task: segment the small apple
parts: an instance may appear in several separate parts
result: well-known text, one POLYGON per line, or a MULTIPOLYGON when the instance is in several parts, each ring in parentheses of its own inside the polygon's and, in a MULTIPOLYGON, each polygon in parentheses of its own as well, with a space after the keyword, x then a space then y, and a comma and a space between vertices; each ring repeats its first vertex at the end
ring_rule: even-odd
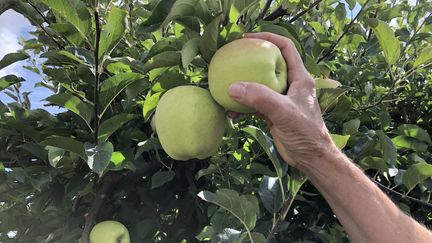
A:
POLYGON ((331 79, 325 79, 319 78, 315 80, 316 82, 316 89, 324 89, 329 88, 331 89, 336 88, 343 85, 338 81, 331 79))
POLYGON ((203 159, 216 153, 222 142, 226 121, 224 109, 215 102, 208 90, 194 86, 178 86, 166 92, 160 100, 157 106, 154 120, 157 133, 161 144, 166 153, 172 158, 176 160, 188 160, 194 158, 203 159))
POLYGON ((90 243, 130 243, 129 233, 126 227, 122 224, 116 221, 104 221, 99 223, 94 226, 90 233, 90 243))
POLYGON ((217 102, 228 110, 244 113, 250 113, 256 111, 235 101, 229 96, 228 91, 230 85, 238 81, 247 82, 256 82, 267 86, 273 90, 279 93, 286 91, 287 87, 287 68, 286 63, 278 47, 271 42, 259 39, 249 38, 244 38, 230 42, 222 47, 216 52, 211 61, 209 67, 208 78, 210 91, 212 95, 217 102))

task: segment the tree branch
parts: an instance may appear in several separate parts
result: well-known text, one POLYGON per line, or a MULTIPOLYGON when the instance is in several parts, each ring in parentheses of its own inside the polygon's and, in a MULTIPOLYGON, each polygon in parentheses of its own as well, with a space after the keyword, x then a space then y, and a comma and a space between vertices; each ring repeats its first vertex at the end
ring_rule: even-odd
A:
POLYGON ((319 63, 330 56, 333 52, 334 50, 341 40, 347 33, 353 25, 358 18, 363 12, 370 0, 367 0, 362 7, 358 13, 355 17, 355 18, 351 20, 351 22, 347 25, 346 25, 342 34, 337 40, 336 43, 334 43, 322 57, 318 59, 317 63, 319 63))
POLYGON ((270 7, 273 0, 267 0, 264 7, 258 16, 256 20, 256 22, 258 22, 263 19, 266 13, 270 7))
POLYGON ((276 221, 266 239, 264 242, 265 243, 270 243, 277 231, 279 227, 284 220, 295 198, 295 196, 294 198, 290 192, 288 195, 288 197, 285 201, 282 207, 282 209, 276 221))
POLYGON ((308 8, 302 11, 289 20, 290 24, 291 23, 295 21, 305 14, 312 9, 322 1, 323 0, 318 0, 314 2, 308 7, 308 8))
POLYGON ((374 181, 378 186, 388 191, 400 196, 401 198, 405 198, 409 200, 425 206, 430 207, 432 208, 432 204, 428 202, 423 201, 419 199, 408 196, 394 190, 385 186, 382 184, 376 181, 374 181))
MULTIPOLYGON (((62 45, 57 41, 55 39, 45 28, 43 25, 38 23, 38 25, 51 39, 60 49, 64 49, 64 46, 62 45)), ((49 20, 46 17, 31 1, 27 0, 25 1, 40 15, 47 24, 50 24, 49 20)))
POLYGON ((99 124, 100 123, 98 106, 99 102, 100 80, 100 73, 99 54, 100 30, 100 24, 98 8, 98 0, 94 0, 94 15, 96 31, 95 36, 95 47, 94 51, 95 67, 95 74, 94 95, 94 106, 93 104, 94 110, 95 119, 94 130, 94 142, 97 146, 98 142, 99 124))

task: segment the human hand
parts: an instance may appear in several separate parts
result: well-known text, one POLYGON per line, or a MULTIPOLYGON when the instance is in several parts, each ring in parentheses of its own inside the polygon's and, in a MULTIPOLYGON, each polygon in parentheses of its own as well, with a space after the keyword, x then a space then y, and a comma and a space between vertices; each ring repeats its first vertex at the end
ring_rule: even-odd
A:
POLYGON ((229 89, 229 93, 232 98, 238 102, 256 109, 266 120, 278 151, 287 163, 302 170, 306 170, 312 166, 314 162, 321 157, 325 151, 333 150, 336 148, 324 123, 319 105, 317 100, 315 88, 315 81, 306 69, 298 52, 294 44, 290 39, 271 33, 262 32, 245 34, 244 38, 256 38, 269 41, 279 47, 287 65, 289 88, 286 95, 280 94, 261 84, 249 82, 239 82, 231 85, 229 89))

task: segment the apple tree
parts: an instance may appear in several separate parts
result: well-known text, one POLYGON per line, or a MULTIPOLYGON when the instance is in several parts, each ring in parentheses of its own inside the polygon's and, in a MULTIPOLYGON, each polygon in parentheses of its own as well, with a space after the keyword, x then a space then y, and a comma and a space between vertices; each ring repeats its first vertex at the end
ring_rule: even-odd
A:
POLYGON ((181 85, 193 85, 208 89, 207 75, 209 62, 218 48, 248 32, 267 31, 290 38, 295 44, 313 78, 338 80, 343 87, 317 90, 323 116, 335 142, 405 212, 428 227, 432 227, 432 145, 430 135, 432 131, 432 1, 382 0, 145 0, 1 0, 0 13, 11 9, 25 16, 36 29, 28 39, 22 41, 22 50, 4 56, 0 61, 0 69, 18 61, 29 60, 24 67, 38 75, 37 86, 47 88, 46 106, 63 107, 63 112, 51 113, 43 109, 33 109, 27 92, 20 91, 21 83, 28 82, 17 73, 0 77, 0 91, 12 98, 13 102, 0 101, 0 242, 87 242, 93 224, 106 220, 119 221, 129 229, 131 242, 350 242, 346 233, 323 198, 301 173, 283 162, 275 149, 265 123, 259 117, 247 116, 227 120, 223 144, 215 155, 201 160, 175 161, 164 152, 151 123, 155 108, 166 91, 181 85))

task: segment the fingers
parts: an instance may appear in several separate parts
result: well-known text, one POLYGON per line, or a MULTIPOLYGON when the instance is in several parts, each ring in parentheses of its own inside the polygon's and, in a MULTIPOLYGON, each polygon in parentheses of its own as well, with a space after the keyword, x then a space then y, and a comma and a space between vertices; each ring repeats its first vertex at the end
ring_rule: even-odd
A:
POLYGON ((248 33, 244 35, 244 38, 254 38, 266 40, 274 44, 279 47, 284 58, 287 63, 288 71, 301 71, 305 70, 302 59, 295 46, 293 42, 288 38, 282 36, 267 32, 260 32, 258 33, 248 33))
POLYGON ((242 104, 256 109, 258 112, 271 119, 277 111, 282 104, 282 99, 285 97, 265 86, 257 83, 243 82, 239 82, 231 85, 229 89, 229 94, 233 99, 242 104))

